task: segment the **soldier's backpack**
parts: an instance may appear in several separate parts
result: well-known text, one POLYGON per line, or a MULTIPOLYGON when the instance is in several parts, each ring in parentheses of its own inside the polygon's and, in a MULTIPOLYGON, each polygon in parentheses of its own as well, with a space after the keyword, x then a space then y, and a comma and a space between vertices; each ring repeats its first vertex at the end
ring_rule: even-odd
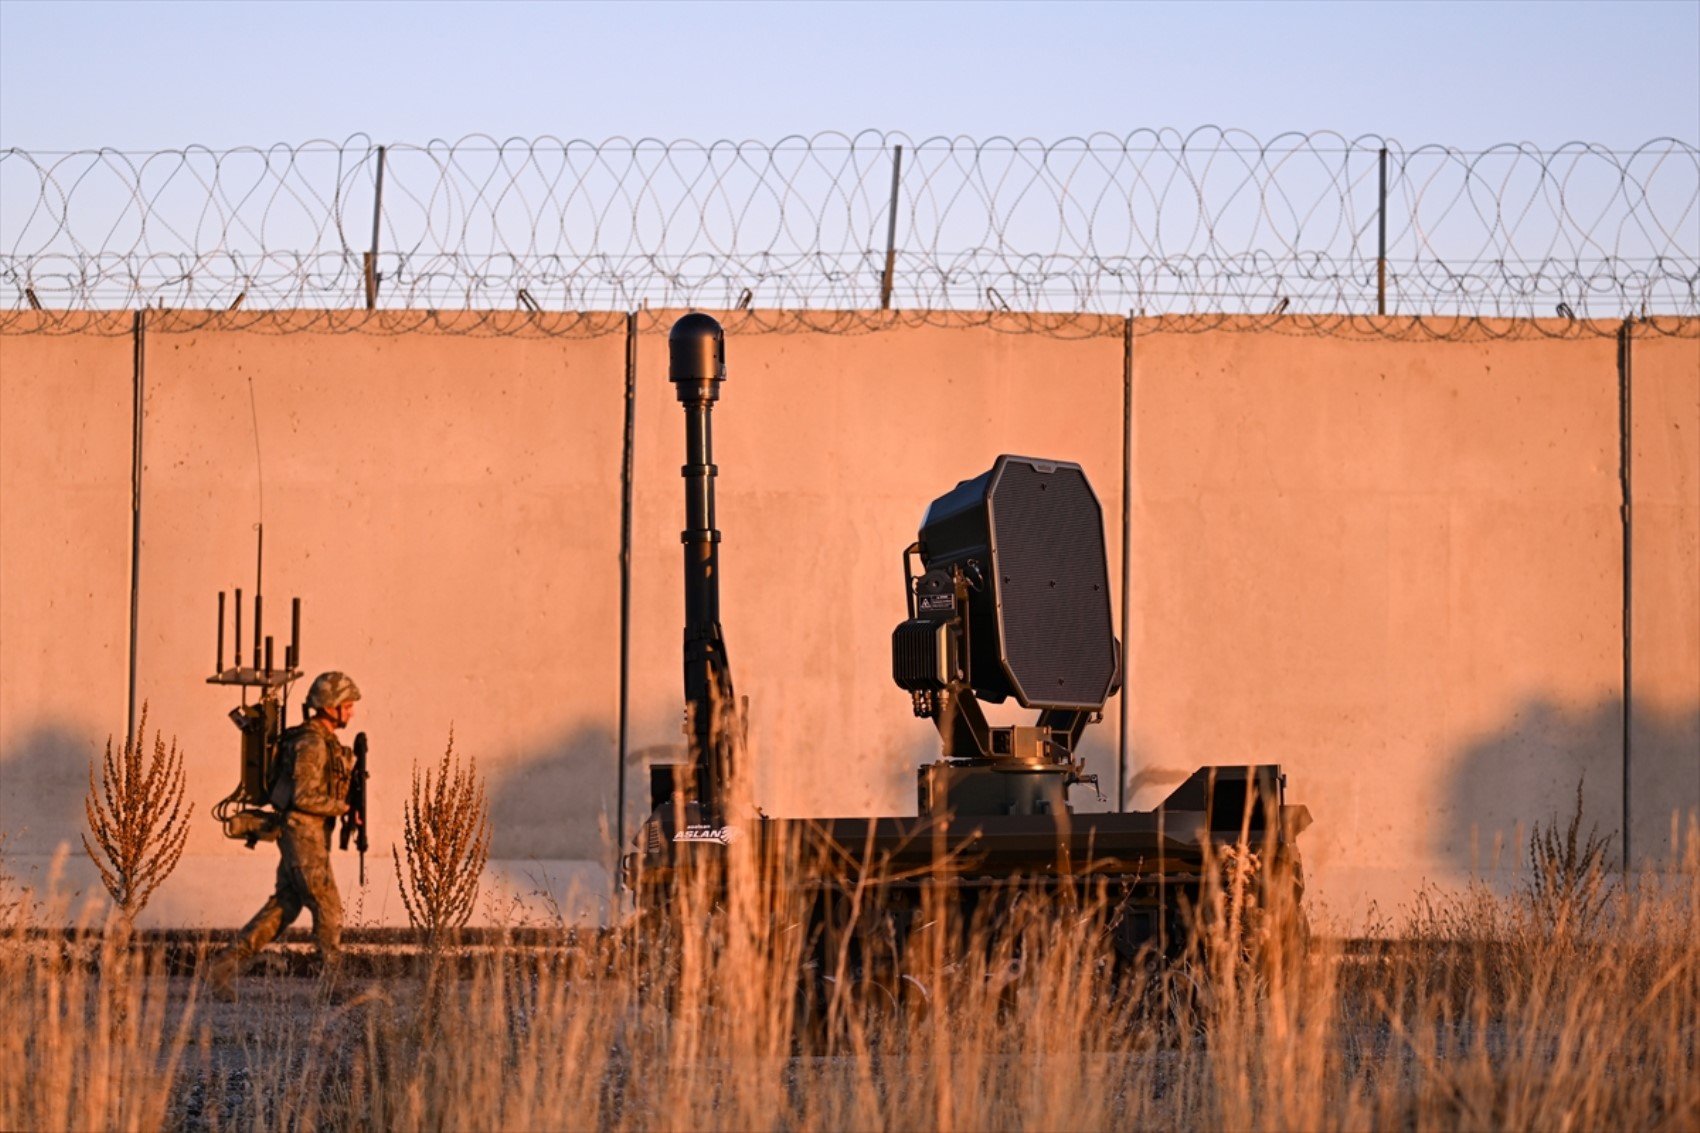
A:
POLYGON ((297 737, 309 726, 303 722, 289 729, 276 739, 266 768, 265 797, 270 806, 280 815, 288 811, 293 802, 295 787, 293 772, 293 760, 297 737))
POLYGON ((275 698, 267 697, 257 703, 236 708, 230 715, 242 734, 241 778, 237 788, 213 808, 213 816, 220 821, 227 837, 242 840, 251 849, 260 841, 275 841, 279 835, 283 808, 276 808, 273 796, 279 785, 288 783, 287 769, 282 766, 288 747, 283 741, 288 734, 276 736, 279 706, 275 698))

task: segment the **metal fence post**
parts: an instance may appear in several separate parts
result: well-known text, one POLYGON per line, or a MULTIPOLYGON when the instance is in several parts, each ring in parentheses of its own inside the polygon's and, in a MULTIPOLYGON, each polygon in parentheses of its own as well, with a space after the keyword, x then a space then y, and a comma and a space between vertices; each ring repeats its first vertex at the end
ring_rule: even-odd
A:
POLYGON ((890 310, 894 278, 895 237, 901 169, 902 148, 901 144, 894 146, 890 203, 888 217, 888 235, 885 262, 881 285, 881 310, 890 310))
POLYGON ((632 551, 636 390, 638 367, 638 316, 636 311, 628 311, 625 318, 624 422, 621 475, 619 690, 617 729, 616 851, 614 865, 614 890, 617 895, 625 886, 621 871, 621 857, 626 848, 627 779, 629 751, 630 636, 632 579, 632 551))
POLYGON ((1133 497, 1134 483, 1134 385, 1135 311, 1130 310, 1124 320, 1122 363, 1123 402, 1122 443, 1121 560, 1121 604, 1119 629, 1122 643, 1121 670, 1121 690, 1118 696, 1118 723, 1116 812, 1126 811, 1127 744, 1130 725, 1130 703, 1132 691, 1127 673, 1130 636, 1132 591, 1131 577, 1133 497))
POLYGON ((1379 149, 1379 178, 1378 239, 1377 278, 1377 315, 1386 315, 1386 279, 1387 257, 1386 226, 1387 194, 1387 169, 1388 149, 1384 146, 1379 149))
POLYGON ((134 313, 132 328, 133 387, 132 394, 131 540, 130 547, 127 691, 127 742, 134 740, 139 750, 141 741, 136 731, 137 719, 136 707, 138 676, 137 665, 138 657, 143 496, 145 399, 146 395, 145 363, 148 311, 144 306, 134 313))
POLYGON ((377 268, 377 260, 379 251, 382 208, 382 198, 386 153, 386 147, 381 145, 377 149, 377 165, 371 247, 365 258, 364 272, 366 307, 369 311, 375 309, 377 298, 379 279, 377 268))
POLYGON ((1634 317, 1624 319, 1618 331, 1616 356, 1619 400, 1621 567, 1621 599, 1622 773, 1621 777, 1622 871, 1626 877, 1632 868, 1631 829, 1633 816, 1631 767, 1634 701, 1633 672, 1633 489, 1632 472, 1633 450, 1633 383, 1632 360, 1634 317))

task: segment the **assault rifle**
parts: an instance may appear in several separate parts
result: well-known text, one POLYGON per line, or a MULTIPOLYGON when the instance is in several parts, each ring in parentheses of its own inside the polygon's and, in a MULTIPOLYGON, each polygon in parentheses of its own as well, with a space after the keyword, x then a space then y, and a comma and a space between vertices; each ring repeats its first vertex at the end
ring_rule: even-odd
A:
POLYGON ((361 886, 365 886, 364 857, 369 847, 367 828, 367 789, 368 771, 367 764, 368 742, 365 732, 356 734, 354 742, 355 765, 350 781, 347 799, 349 810, 342 816, 339 845, 342 850, 348 849, 352 837, 360 858, 359 879, 361 886))

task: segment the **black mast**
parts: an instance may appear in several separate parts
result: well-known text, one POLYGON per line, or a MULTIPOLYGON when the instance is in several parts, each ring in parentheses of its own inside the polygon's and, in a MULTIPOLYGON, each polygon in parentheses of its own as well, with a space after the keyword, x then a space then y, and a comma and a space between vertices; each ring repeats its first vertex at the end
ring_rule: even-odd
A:
POLYGON ((703 821, 723 825, 724 786, 732 770, 732 738, 720 723, 731 716, 734 701, 731 677, 720 621, 718 547, 721 536, 715 525, 714 476, 711 414, 725 376, 724 335, 719 322, 707 315, 693 312, 677 320, 669 334, 670 378, 686 415, 687 460, 681 472, 685 482, 686 528, 683 532, 685 621, 684 640, 684 688, 688 714, 696 795, 703 821))

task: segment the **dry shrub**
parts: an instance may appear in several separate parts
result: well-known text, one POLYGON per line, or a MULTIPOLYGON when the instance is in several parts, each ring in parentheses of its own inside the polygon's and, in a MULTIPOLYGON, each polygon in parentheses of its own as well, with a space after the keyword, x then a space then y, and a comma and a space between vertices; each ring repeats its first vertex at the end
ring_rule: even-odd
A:
POLYGON ((1535 823, 1530 834, 1528 894, 1531 911, 1548 931, 1556 935, 1592 936, 1598 929, 1613 890, 1606 860, 1613 837, 1599 835, 1597 826, 1591 827, 1585 838, 1580 834, 1583 817, 1583 783, 1579 780, 1572 816, 1561 834, 1556 816, 1547 824, 1535 823))
POLYGON ((121 752, 115 753, 111 736, 106 744, 98 789, 95 780, 95 764, 90 760, 85 809, 90 834, 83 835, 82 844, 124 920, 130 923, 177 865, 185 846, 192 805, 185 805, 186 778, 175 737, 168 748, 158 730, 150 753, 143 755, 148 706, 144 704, 135 734, 127 737, 121 752))
POLYGON ((22 890, 17 878, 12 875, 7 860, 7 844, 11 836, 9 831, 0 827, 0 933, 17 926, 27 911, 28 903, 27 896, 22 890))
POLYGON ((488 853, 491 833, 485 784, 477 775, 475 758, 463 766, 455 753, 452 732, 435 774, 414 764, 409 798, 404 807, 404 846, 406 870, 404 875, 402 854, 392 845, 392 857, 405 909, 411 924, 436 942, 465 925, 473 911, 488 853))

